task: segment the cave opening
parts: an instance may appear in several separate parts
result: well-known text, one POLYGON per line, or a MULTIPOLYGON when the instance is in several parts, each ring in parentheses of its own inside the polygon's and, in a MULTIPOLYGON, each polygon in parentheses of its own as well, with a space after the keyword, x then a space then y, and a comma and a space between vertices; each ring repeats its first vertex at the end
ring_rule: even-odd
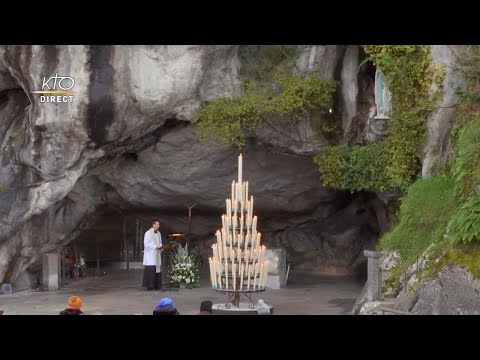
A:
MULTIPOLYGON (((363 254, 363 250, 373 250, 381 233, 383 206, 374 193, 363 193, 355 194, 345 193, 338 196, 336 209, 322 219, 313 219, 302 221, 294 226, 290 225, 282 228, 280 224, 285 224, 291 214, 273 213, 264 209, 258 210, 262 215, 262 242, 269 248, 283 248, 286 252, 286 264, 289 268, 289 282, 297 281, 298 274, 321 274, 353 276, 360 281, 366 281, 367 263, 363 254)), ((188 239, 190 251, 195 253, 202 265, 201 271, 208 272, 208 258, 211 254, 211 246, 215 238, 215 230, 221 227, 221 210, 201 205, 193 209, 190 221, 187 207, 180 205, 176 208, 153 210, 144 210, 124 205, 121 209, 113 205, 105 205, 93 216, 96 220, 83 228, 81 232, 66 246, 66 254, 76 258, 83 257, 91 274, 101 273, 107 269, 142 269, 144 233, 150 228, 152 219, 160 219, 163 240, 168 242, 168 236, 174 233, 185 235, 180 244, 185 245, 188 239)))

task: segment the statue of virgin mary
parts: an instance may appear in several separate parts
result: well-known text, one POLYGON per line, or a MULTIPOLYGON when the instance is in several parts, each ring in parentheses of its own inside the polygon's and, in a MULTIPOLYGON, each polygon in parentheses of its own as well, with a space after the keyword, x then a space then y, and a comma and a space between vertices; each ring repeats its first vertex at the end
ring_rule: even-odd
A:
POLYGON ((377 68, 375 76, 375 101, 377 109, 376 116, 374 117, 381 118, 388 118, 391 112, 391 101, 392 95, 386 86, 385 82, 385 78, 383 72, 377 68))

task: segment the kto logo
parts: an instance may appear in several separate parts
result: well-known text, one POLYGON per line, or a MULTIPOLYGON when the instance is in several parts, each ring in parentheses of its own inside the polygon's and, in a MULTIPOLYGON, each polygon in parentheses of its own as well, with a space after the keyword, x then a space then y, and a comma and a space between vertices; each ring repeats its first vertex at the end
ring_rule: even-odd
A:
POLYGON ((73 91, 71 90, 75 84, 74 78, 67 76, 58 76, 58 72, 54 76, 47 79, 45 76, 42 83, 42 90, 32 91, 32 93, 41 94, 49 94, 47 95, 40 95, 40 103, 50 102, 54 102, 58 103, 63 102, 73 102, 73 91))

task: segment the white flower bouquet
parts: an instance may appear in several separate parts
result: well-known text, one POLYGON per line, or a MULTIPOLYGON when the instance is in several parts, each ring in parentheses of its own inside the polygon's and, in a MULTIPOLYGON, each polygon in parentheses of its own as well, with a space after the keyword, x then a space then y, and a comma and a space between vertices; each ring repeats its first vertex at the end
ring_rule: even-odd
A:
POLYGON ((199 287, 199 271, 198 266, 195 262, 193 256, 188 253, 187 245, 183 248, 180 244, 174 252, 171 263, 170 274, 172 282, 180 284, 184 284, 187 288, 199 287))

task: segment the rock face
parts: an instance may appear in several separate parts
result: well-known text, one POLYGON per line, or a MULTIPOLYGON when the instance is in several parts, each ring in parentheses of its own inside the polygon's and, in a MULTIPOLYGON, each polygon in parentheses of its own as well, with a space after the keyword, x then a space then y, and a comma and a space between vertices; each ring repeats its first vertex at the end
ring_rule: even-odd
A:
POLYGON ((446 72, 443 84, 443 98, 438 106, 430 115, 427 120, 427 138, 424 146, 422 162, 422 177, 428 177, 436 173, 438 169, 448 158, 452 151, 451 140, 449 137, 453 123, 455 107, 454 106, 458 100, 457 90, 463 88, 465 84, 462 76, 455 61, 465 55, 465 46, 461 46, 449 45, 450 46, 433 45, 431 50, 432 54, 433 62, 444 67, 446 72))
POLYGON ((473 278, 471 274, 464 269, 454 266, 445 266, 440 272, 426 283, 418 292, 418 298, 411 311, 418 314, 449 315, 476 315, 480 314, 480 281, 473 278))
MULTIPOLYGON (((238 75, 241 64, 236 46, 0 46, 0 283, 13 283, 25 269, 38 270, 40 256, 69 242, 102 217, 107 206, 114 206, 130 213, 159 217, 173 228, 184 223, 184 202, 197 202, 195 235, 203 241, 202 253, 207 254, 235 173, 237 150, 214 142, 200 143, 194 126, 190 121, 195 110, 206 100, 240 94, 238 75), (43 80, 55 75, 72 77, 75 83, 72 103, 41 102, 41 95, 31 91, 42 90, 43 80)), ((245 148, 244 174, 256 199, 255 208, 259 216, 259 226, 267 243, 287 249, 289 260, 295 260, 297 265, 329 271, 353 271, 363 264, 362 249, 373 247, 380 230, 381 206, 376 195, 360 194, 354 196, 323 188, 319 179, 318 167, 310 159, 327 142, 309 137, 313 130, 306 128, 304 141, 291 143, 279 135, 260 129, 245 148)), ((298 65, 300 69, 315 71, 326 78, 339 80, 340 86, 335 96, 334 110, 343 126, 343 143, 351 143, 361 138, 373 100, 374 71, 356 69, 364 56, 359 46, 299 46, 298 65)), ((434 124, 450 121, 446 114, 434 124)), ((437 59, 444 56, 443 48, 439 46, 437 59)))

